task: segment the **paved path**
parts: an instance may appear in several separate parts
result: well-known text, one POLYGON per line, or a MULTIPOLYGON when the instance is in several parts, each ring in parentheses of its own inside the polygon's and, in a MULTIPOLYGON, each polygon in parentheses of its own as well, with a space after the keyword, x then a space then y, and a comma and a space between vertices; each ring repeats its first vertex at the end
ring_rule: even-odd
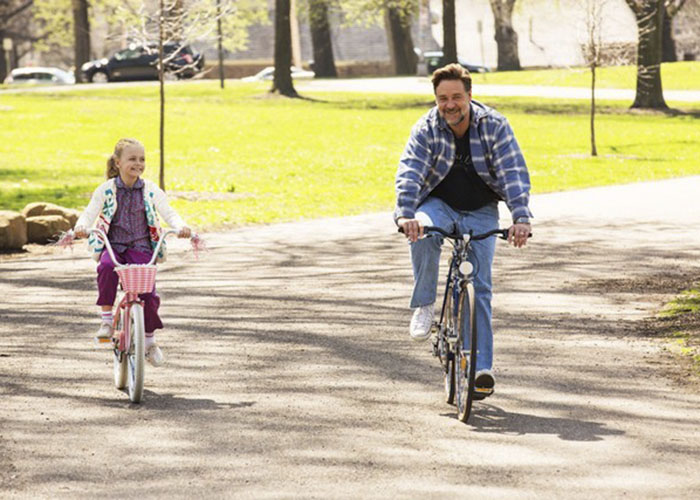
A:
POLYGON ((159 282, 167 331, 160 336, 169 363, 163 369, 148 369, 145 401, 136 407, 112 387, 109 354, 91 349, 88 337, 95 325, 93 265, 80 251, 0 262, 0 497, 6 498, 353 498, 582 498, 696 498, 700 487, 700 395, 675 383, 670 358, 659 341, 638 337, 640 322, 669 296, 660 281, 698 276, 699 249, 700 177, 668 181, 535 196, 536 234, 525 252, 499 245, 495 270, 497 394, 476 406, 470 426, 457 422, 454 409, 442 402, 441 373, 425 345, 408 342, 406 307, 411 284, 406 245, 395 232, 388 213, 245 228, 206 236, 212 250, 198 263, 182 252, 182 242, 175 242, 170 260, 161 267, 159 282))
MULTIPOLYGON (((295 83, 295 87, 299 92, 320 91, 340 91, 396 93, 432 95, 432 87, 427 77, 394 77, 390 78, 319 80, 299 81, 295 83)), ((516 96, 550 98, 590 99, 590 89, 586 87, 570 87, 552 86, 480 84, 474 83, 473 88, 473 96, 516 96)), ((611 89, 597 88, 596 93, 596 98, 606 100, 626 100, 633 101, 635 97, 635 89, 611 89)), ((664 96, 667 101, 692 102, 700 102, 700 92, 683 90, 664 90, 664 96)))

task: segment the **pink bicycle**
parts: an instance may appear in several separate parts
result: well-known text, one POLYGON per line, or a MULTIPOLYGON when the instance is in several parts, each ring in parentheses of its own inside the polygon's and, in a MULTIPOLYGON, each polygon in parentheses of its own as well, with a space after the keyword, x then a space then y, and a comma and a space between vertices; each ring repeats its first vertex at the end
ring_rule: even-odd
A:
POLYGON ((155 286, 156 268, 155 261, 161 246, 167 236, 178 233, 174 230, 167 230, 159 241, 148 264, 120 264, 117 259, 106 235, 100 229, 92 229, 87 233, 94 233, 105 243, 105 247, 111 259, 115 265, 115 271, 118 275, 123 294, 114 317, 114 333, 111 339, 96 339, 97 343, 112 343, 114 358, 113 362, 114 376, 114 381, 116 388, 122 390, 127 388, 130 400, 136 404, 142 400, 145 374, 145 335, 143 301, 139 298, 139 294, 151 292, 155 286))

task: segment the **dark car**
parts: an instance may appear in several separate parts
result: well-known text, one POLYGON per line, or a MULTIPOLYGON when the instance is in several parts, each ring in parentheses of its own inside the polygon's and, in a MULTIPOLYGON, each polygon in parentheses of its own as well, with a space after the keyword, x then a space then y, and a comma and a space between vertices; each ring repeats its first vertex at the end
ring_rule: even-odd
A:
MULTIPOLYGON (((426 66, 428 74, 432 74, 437 69, 445 65, 443 61, 443 51, 432 51, 430 52, 425 52, 423 56, 426 66)), ((491 71, 488 67, 469 63, 458 56, 458 63, 472 73, 483 73, 491 71)))
MULTIPOLYGON (((133 44, 110 57, 87 62, 81 68, 84 80, 92 82, 102 82, 140 80, 158 80, 158 74, 157 66, 158 60, 158 46, 154 44, 141 45, 133 44)), ((166 43, 164 47, 165 68, 168 75, 177 78, 192 78, 204 68, 204 56, 187 45, 175 43, 166 43)))

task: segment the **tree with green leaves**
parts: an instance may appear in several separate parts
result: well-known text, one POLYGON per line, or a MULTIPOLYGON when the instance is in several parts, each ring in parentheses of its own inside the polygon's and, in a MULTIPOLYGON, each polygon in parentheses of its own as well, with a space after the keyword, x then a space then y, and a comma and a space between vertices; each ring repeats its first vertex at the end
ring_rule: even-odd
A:
POLYGON ((389 52, 395 74, 415 74, 417 69, 417 59, 411 34, 411 26, 418 9, 418 0, 343 0, 337 4, 341 6, 345 25, 383 25, 386 32, 389 52))
POLYGON ((390 53, 395 75, 415 75, 417 71, 417 56, 414 50, 414 45, 411 33, 411 29, 412 21, 416 13, 417 6, 417 2, 402 0, 386 0, 384 7, 384 16, 390 53))

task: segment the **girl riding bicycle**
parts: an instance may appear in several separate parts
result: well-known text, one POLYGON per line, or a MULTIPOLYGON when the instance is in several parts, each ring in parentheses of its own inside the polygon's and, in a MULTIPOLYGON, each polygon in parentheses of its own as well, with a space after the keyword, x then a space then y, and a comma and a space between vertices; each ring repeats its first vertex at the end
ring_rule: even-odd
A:
MULTIPOLYGON (((148 263, 162 234, 157 213, 173 228, 178 230, 178 237, 189 238, 192 231, 168 203, 165 193, 151 181, 141 179, 145 166, 145 150, 143 145, 135 139, 120 139, 116 145, 113 154, 108 158, 106 173, 107 180, 95 190, 87 207, 76 223, 74 231, 77 237, 88 237, 87 230, 94 225, 106 234, 118 260, 126 264, 143 264, 148 263)), ((104 244, 96 235, 90 234, 88 242, 94 259, 99 262, 97 267, 98 305, 101 309, 101 323, 96 336, 103 339, 113 337, 113 309, 119 281, 114 264, 104 249, 104 244)), ((155 341, 155 330, 164 327, 157 312, 161 301, 154 288, 150 293, 141 294, 140 298, 144 301, 145 338, 146 358, 154 367, 163 364, 163 353, 155 341)), ((165 258, 165 241, 156 259, 161 263, 165 258)))

